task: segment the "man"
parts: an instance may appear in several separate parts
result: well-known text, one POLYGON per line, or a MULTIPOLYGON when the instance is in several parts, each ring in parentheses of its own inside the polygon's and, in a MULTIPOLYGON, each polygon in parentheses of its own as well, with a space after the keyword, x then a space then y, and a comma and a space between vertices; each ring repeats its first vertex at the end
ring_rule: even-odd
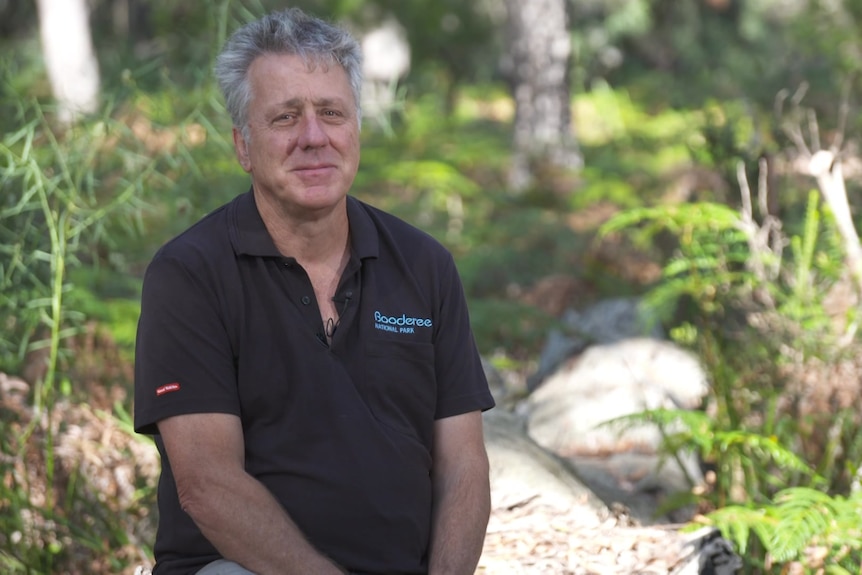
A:
POLYGON ((359 164, 361 58, 357 42, 342 30, 293 9, 271 14, 236 31, 217 60, 216 74, 234 125, 233 136, 237 158, 251 180, 251 190, 207 216, 158 251, 145 275, 136 353, 135 426, 139 432, 154 435, 162 459, 155 575, 191 574, 474 573, 490 513, 488 463, 483 442, 481 412, 493 406, 470 328, 462 287, 450 254, 428 235, 348 195, 359 164))

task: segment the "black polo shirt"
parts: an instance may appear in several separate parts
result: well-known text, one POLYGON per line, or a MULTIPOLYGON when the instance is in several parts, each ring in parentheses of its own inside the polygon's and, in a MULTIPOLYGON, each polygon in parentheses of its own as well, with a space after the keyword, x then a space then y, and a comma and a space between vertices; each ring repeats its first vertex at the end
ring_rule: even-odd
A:
POLYGON ((230 413, 240 416, 244 432, 247 471, 268 487, 316 548, 353 572, 425 574, 431 515, 431 454, 434 420, 493 406, 472 334, 461 283, 450 254, 430 236, 392 216, 348 196, 347 202, 352 254, 334 298, 342 317, 329 347, 311 284, 300 264, 276 251, 249 191, 215 211, 163 247, 155 256, 145 275, 135 363, 135 426, 138 433, 155 434, 163 465, 159 489, 159 527, 155 547, 157 575, 190 574, 219 556, 179 505, 173 477, 155 423, 172 415, 206 412, 230 413))

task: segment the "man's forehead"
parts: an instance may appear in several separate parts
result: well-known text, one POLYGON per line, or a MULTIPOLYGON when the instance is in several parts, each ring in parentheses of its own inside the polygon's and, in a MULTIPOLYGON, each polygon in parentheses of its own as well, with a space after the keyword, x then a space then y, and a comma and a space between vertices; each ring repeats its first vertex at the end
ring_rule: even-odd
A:
POLYGON ((252 62, 251 66, 258 64, 262 61, 278 62, 288 66, 304 67, 307 72, 314 72, 318 71, 326 73, 333 69, 341 67, 331 54, 318 54, 314 53, 304 54, 285 52, 266 51, 258 55, 252 62))
POLYGON ((293 84, 301 84, 307 79, 311 79, 316 76, 327 76, 325 82, 333 87, 342 81, 340 77, 349 85, 349 78, 346 70, 337 63, 322 61, 317 62, 308 60, 296 55, 288 54, 263 54, 253 61, 248 71, 248 77, 251 82, 257 84, 271 84, 275 82, 289 87, 293 84))
POLYGON ((323 59, 311 61, 295 54, 273 53, 266 53, 257 57, 252 63, 249 73, 250 103, 261 113, 269 115, 291 110, 296 110, 310 105, 319 110, 329 108, 340 110, 350 113, 358 106, 346 71, 336 62, 323 59))

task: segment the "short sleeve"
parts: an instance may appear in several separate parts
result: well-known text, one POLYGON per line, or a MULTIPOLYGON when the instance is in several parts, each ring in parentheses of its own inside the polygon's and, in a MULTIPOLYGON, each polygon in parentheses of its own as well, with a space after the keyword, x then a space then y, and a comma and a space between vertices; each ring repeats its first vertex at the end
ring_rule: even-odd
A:
POLYGON ((205 265, 192 266, 178 258, 159 253, 150 264, 144 278, 135 354, 135 430, 141 433, 157 434, 156 423, 164 418, 189 413, 214 412, 240 414, 234 356, 226 326, 223 298, 219 297, 217 274, 210 273, 205 265))
POLYGON ((490 392, 470 323, 469 314, 461 280, 451 256, 447 251, 440 277, 438 314, 440 318, 435 336, 435 370, 437 374, 438 397, 435 418, 439 419, 478 410, 486 411, 496 405, 490 392))

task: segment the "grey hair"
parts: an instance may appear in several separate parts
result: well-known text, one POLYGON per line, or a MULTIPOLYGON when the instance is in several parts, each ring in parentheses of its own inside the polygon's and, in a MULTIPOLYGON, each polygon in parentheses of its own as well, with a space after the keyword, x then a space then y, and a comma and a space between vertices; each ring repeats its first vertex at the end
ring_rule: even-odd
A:
POLYGON ((215 76, 225 100, 225 104, 234 126, 240 129, 244 137, 248 138, 248 110, 252 95, 248 71, 255 59, 266 54, 281 54, 298 55, 310 65, 327 65, 335 63, 341 66, 347 74, 354 98, 357 112, 357 121, 361 126, 362 54, 358 42, 345 30, 306 14, 297 7, 275 12, 243 26, 233 33, 216 59, 214 70, 215 76))

